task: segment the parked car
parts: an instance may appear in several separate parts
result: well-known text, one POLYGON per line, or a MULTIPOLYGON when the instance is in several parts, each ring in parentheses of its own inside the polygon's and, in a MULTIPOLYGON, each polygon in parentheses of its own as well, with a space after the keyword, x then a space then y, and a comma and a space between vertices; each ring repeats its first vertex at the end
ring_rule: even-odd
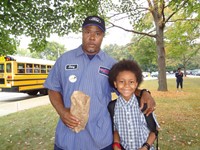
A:
POLYGON ((150 73, 148 72, 142 72, 143 77, 146 78, 144 77, 149 77, 150 75, 150 73))
POLYGON ((158 72, 156 71, 157 72, 152 72, 151 75, 151 77, 158 77, 158 72))
POLYGON ((191 75, 200 76, 200 69, 193 69, 195 70, 191 70, 191 75))

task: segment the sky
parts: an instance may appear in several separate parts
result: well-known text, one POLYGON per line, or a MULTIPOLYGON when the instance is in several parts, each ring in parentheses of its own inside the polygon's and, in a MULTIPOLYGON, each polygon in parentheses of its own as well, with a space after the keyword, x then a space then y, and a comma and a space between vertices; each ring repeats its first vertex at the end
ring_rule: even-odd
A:
MULTIPOLYGON (((113 29, 108 29, 108 31, 106 31, 106 35, 102 43, 102 49, 105 45, 112 44, 125 45, 130 42, 132 35, 132 34, 117 28, 111 28, 113 29)), ((54 41, 60 44, 65 45, 65 48, 68 50, 73 49, 77 47, 81 44, 82 40, 82 36, 80 32, 80 34, 74 34, 72 33, 67 36, 61 37, 59 37, 55 34, 51 35, 51 37, 47 39, 48 41, 52 42, 54 41)), ((29 43, 30 43, 30 38, 23 36, 21 37, 20 46, 18 47, 23 48, 27 48, 29 43)))
MULTIPOLYGON (((111 44, 116 44, 121 46, 125 45, 130 42, 130 41, 132 37, 132 33, 124 31, 124 30, 114 27, 106 30, 106 35, 103 40, 101 48, 102 48, 106 45, 111 44)), ((68 50, 70 50, 78 47, 82 42, 82 36, 80 32, 80 34, 76 34, 72 33, 66 36, 62 37, 55 36, 57 34, 51 35, 51 37, 47 39, 49 42, 53 42, 54 41, 59 43, 60 44, 65 45, 65 48, 68 50)), ((23 48, 27 48, 29 43, 30 43, 30 38, 23 36, 21 37, 20 46, 18 47, 23 48)), ((127 28, 130 29, 130 24, 129 26, 128 20, 126 24, 125 21, 122 22, 117 25, 119 25, 121 24, 122 26, 127 28)))

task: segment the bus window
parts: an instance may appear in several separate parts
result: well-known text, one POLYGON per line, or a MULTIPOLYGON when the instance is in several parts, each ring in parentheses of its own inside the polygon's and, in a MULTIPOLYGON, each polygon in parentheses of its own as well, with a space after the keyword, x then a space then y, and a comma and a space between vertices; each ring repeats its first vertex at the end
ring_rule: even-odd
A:
POLYGON ((41 73, 46 73, 46 65, 41 65, 41 73))
POLYGON ((4 64, 0 64, 0 73, 4 73, 4 64))
POLYGON ((51 66, 47 66, 47 72, 49 73, 51 69, 51 66))
POLYGON ((34 73, 40 73, 40 68, 38 64, 35 64, 34 67, 34 73))
POLYGON ((32 64, 27 64, 26 67, 26 73, 32 73, 32 64))
POLYGON ((24 64, 20 63, 19 63, 18 66, 18 73, 25 73, 25 70, 24 67, 25 69, 24 64))
POLYGON ((7 63, 6 66, 6 71, 7 73, 11 73, 11 63, 7 63))

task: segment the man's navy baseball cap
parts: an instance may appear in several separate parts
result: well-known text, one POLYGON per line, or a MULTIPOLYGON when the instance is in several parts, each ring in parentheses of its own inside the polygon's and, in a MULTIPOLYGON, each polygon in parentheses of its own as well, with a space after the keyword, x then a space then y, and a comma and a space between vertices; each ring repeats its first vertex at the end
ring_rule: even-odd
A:
POLYGON ((97 16, 88 16, 84 21, 82 27, 82 28, 92 25, 99 27, 104 33, 106 29, 105 28, 105 23, 103 19, 97 16))

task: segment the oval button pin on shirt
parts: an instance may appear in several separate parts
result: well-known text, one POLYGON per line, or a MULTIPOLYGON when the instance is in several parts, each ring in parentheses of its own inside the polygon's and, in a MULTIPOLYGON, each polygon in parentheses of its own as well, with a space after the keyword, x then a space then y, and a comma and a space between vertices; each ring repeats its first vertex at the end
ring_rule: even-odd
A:
POLYGON ((69 81, 73 83, 77 81, 77 77, 74 75, 70 75, 69 77, 69 81))

